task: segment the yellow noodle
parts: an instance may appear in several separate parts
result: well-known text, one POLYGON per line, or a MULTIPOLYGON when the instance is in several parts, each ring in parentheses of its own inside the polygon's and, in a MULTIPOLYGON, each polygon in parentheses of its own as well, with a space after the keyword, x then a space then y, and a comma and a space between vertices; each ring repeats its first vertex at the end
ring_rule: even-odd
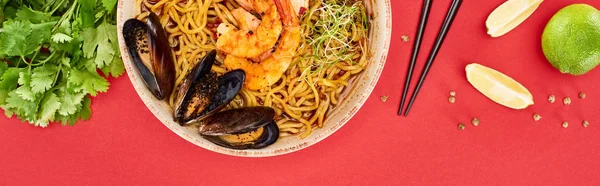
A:
MULTIPOLYGON (((339 47, 332 51, 343 53, 348 56, 341 61, 332 56, 321 56, 324 58, 315 58, 315 52, 308 39, 302 39, 292 64, 285 73, 280 81, 270 87, 255 91, 242 89, 226 109, 254 106, 269 106, 275 109, 276 115, 275 119, 280 129, 280 137, 289 136, 299 136, 304 138, 310 135, 314 127, 322 127, 327 119, 327 113, 341 102, 340 98, 343 92, 350 84, 349 80, 366 69, 368 62, 367 34, 363 31, 355 29, 362 26, 362 22, 356 22, 352 30, 342 31, 344 35, 354 41, 348 48, 338 43, 332 43, 329 47, 339 47), (325 61, 328 63, 319 67, 319 64, 325 61)), ((235 0, 189 0, 185 1, 177 0, 136 0, 137 19, 144 20, 148 15, 148 10, 157 14, 167 33, 169 44, 173 49, 176 59, 176 89, 180 86, 188 72, 210 51, 216 49, 215 28, 207 24, 214 24, 217 20, 237 27, 238 23, 231 14, 231 10, 241 7, 235 0)), ((305 38, 317 32, 313 29, 320 17, 321 0, 311 0, 309 8, 301 20, 302 37, 305 38)), ((222 57, 218 57, 212 70, 221 76, 228 71, 222 64, 222 57)), ((174 91, 169 98, 169 104, 174 107, 177 91, 174 91)))
POLYGON ((302 127, 305 124, 294 122, 288 122, 284 123, 278 126, 281 128, 294 128, 298 129, 302 127))
POLYGON ((299 132, 299 129, 294 128, 290 127, 286 128, 280 128, 280 131, 285 132, 287 132, 294 133, 294 134, 299 132))

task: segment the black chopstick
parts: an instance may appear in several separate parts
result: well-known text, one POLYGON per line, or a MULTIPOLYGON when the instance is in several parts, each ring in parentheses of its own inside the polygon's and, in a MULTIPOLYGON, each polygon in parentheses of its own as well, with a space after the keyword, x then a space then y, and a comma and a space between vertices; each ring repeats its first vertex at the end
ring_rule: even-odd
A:
POLYGON ((433 47, 425 67, 422 72, 419 80, 416 86, 410 101, 405 111, 404 115, 407 116, 412 106, 427 75, 433 63, 446 36, 449 30, 460 7, 462 0, 453 0, 452 4, 450 8, 443 24, 440 32, 433 47))
POLYGON ((428 20, 429 14, 431 8, 432 0, 424 0, 420 19, 417 32, 415 43, 414 43, 412 55, 405 81, 403 94, 402 95, 401 102, 399 108, 398 115, 402 115, 402 113, 404 105, 408 91, 414 68, 418 55, 424 31, 428 20))

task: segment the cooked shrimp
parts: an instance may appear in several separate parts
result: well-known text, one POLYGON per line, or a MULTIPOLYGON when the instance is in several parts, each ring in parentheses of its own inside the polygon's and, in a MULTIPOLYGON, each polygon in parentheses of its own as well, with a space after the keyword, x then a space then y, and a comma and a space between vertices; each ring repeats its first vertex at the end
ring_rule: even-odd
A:
POLYGON ((294 10, 293 10, 289 0, 274 0, 278 11, 281 17, 283 25, 283 32, 276 48, 272 55, 261 61, 255 63, 246 58, 238 57, 234 55, 227 55, 224 61, 224 65, 228 70, 243 69, 246 73, 246 78, 245 87, 251 90, 257 90, 272 85, 278 81, 291 63, 292 59, 295 55, 300 43, 300 27, 298 18, 294 10))
POLYGON ((270 0, 236 0, 241 7, 249 11, 255 11, 260 14, 265 12, 272 4, 270 0))
MULTIPOLYGON (((231 11, 231 15, 237 20, 238 20, 238 30, 252 31, 256 30, 256 28, 260 25, 261 21, 261 20, 257 18, 253 15, 242 8, 238 8, 231 11)), ((221 34, 235 31, 235 26, 230 24, 225 23, 221 23, 217 28, 217 33, 221 34)))
POLYGON ((296 12, 297 15, 302 16, 301 14, 303 14, 308 8, 309 4, 309 0, 290 0, 295 12, 296 12))
POLYGON ((238 26, 240 30, 242 30, 251 31, 249 30, 255 31, 262 21, 249 12, 241 8, 239 8, 231 11, 232 16, 237 20, 238 20, 238 26))
MULTIPOLYGON (((277 8, 273 2, 269 0, 269 3, 257 3, 265 0, 254 0, 254 9, 261 9, 266 6, 267 8, 262 17, 262 21, 255 30, 235 29, 231 25, 223 24, 218 27, 227 27, 230 29, 216 29, 219 31, 226 31, 220 34, 216 44, 217 48, 226 54, 244 58, 257 58, 266 52, 273 49, 282 31, 282 26, 281 19, 277 11, 277 8)), ((249 19, 257 19, 249 13, 246 14, 238 13, 238 17, 242 18, 241 23, 249 19)))

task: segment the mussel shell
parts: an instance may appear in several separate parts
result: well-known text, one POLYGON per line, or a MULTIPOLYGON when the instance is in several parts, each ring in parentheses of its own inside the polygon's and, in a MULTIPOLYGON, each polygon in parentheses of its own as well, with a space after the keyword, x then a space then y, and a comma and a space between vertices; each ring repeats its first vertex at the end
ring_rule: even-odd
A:
MULTIPOLYGON (((189 123, 193 120, 200 117, 201 115, 211 103, 211 101, 216 94, 218 90, 218 83, 216 73, 210 72, 205 78, 192 82, 190 87, 185 95, 181 100, 179 105, 176 110, 175 117, 176 121, 182 125, 189 123)), ((185 89, 180 90, 185 92, 185 89)))
POLYGON ((201 135, 215 136, 237 134, 247 133, 255 130, 267 124, 272 120, 275 115, 275 111, 269 107, 265 107, 259 106, 257 107, 246 107, 235 109, 228 110, 217 113, 205 119, 199 127, 199 131, 201 135))
POLYGON ((177 122, 183 125, 199 117, 210 104, 211 101, 217 92, 219 86, 217 81, 216 74, 210 71, 214 63, 216 55, 216 51, 214 50, 210 52, 199 62, 194 67, 186 77, 178 89, 174 117, 177 122))
POLYGON ((230 143, 224 140, 219 136, 212 136, 202 135, 202 137, 213 143, 226 148, 234 149, 238 150, 253 149, 261 149, 273 144, 278 140, 279 136, 279 130, 278 126, 274 120, 271 120, 263 127, 264 131, 260 137, 251 143, 235 144, 230 143))
POLYGON ((245 79, 245 72, 240 69, 228 72, 224 74, 218 78, 218 89, 215 95, 212 99, 209 104, 203 112, 196 118, 189 121, 188 123, 194 123, 202 120, 218 112, 227 106, 237 95, 243 86, 245 79))
POLYGON ((175 66, 172 51, 170 48, 166 33, 160 23, 156 14, 152 13, 148 17, 146 23, 136 19, 127 20, 124 24, 123 29, 124 38, 130 55, 147 88, 150 90, 157 99, 162 100, 170 95, 173 90, 175 82, 175 66))

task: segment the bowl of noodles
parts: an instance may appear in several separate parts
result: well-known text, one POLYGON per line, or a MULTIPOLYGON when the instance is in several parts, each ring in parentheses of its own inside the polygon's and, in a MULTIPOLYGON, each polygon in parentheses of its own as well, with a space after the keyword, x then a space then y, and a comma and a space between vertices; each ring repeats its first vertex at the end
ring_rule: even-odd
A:
POLYGON ((136 91, 149 110, 169 129, 187 141, 211 151, 229 155, 247 157, 261 157, 281 155, 303 149, 324 139, 342 127, 362 106, 373 90, 384 67, 391 37, 391 13, 390 0, 202 0, 119 0, 117 17, 119 42, 122 57, 129 77, 136 91), (246 71, 246 84, 224 110, 243 107, 260 106, 273 108, 275 115, 273 119, 279 130, 278 140, 267 147, 255 149, 234 149, 215 144, 199 135, 197 126, 184 126, 174 120, 173 107, 177 98, 174 92, 163 100, 158 100, 148 88, 136 67, 125 43, 123 26, 126 21, 132 19, 145 20, 150 14, 156 15, 166 34, 175 66, 175 89, 182 86, 182 82, 198 62, 212 51, 219 51, 211 70, 220 75, 234 69, 242 69, 246 71), (257 35, 281 34, 272 41, 265 39, 250 42, 237 37, 229 38, 231 47, 227 50, 226 38, 243 29, 247 29, 248 34, 257 35), (281 10, 280 1, 290 2, 296 20, 294 24, 286 19, 281 10), (260 55, 241 60, 235 67, 229 58, 238 59, 234 54, 253 55, 247 54, 257 50, 260 55), (268 4, 279 7, 276 17, 283 21, 269 21, 268 4), (296 25, 297 37, 286 36, 292 32, 289 25, 296 25), (264 2, 266 7, 263 11, 259 6, 260 2, 264 2), (276 64, 278 70, 270 69, 273 65, 268 63, 276 64), (259 51, 263 44, 268 51, 259 51), (256 44, 252 47, 246 46, 242 43, 256 44), (263 79, 251 79, 259 76, 263 79))

